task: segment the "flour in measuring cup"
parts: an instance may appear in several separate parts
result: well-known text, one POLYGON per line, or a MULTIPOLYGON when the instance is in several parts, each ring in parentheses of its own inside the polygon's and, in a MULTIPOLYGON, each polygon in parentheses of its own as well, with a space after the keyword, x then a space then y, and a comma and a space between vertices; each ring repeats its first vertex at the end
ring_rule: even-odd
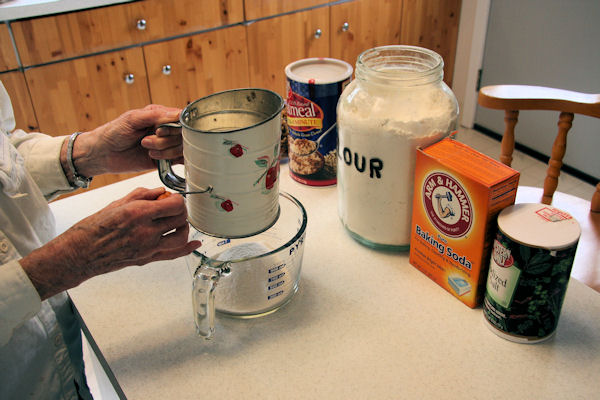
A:
POLYGON ((269 248, 260 243, 254 242, 249 243, 244 243, 233 247, 226 250, 220 254, 216 259, 220 261, 224 261, 235 260, 257 256, 269 252, 270 250, 269 248))
MULTIPOLYGON (((289 277, 281 271, 271 271, 284 262, 276 254, 241 262, 237 262, 232 265, 230 273, 221 277, 218 283, 215 294, 216 308, 221 311, 239 314, 251 314, 261 312, 272 306, 270 300, 274 294, 286 291, 289 286, 289 277)), ((262 243, 253 242, 244 243, 228 249, 215 258, 221 261, 236 260, 258 256, 272 250, 262 243)), ((284 300, 285 296, 275 296, 279 298, 284 300)))

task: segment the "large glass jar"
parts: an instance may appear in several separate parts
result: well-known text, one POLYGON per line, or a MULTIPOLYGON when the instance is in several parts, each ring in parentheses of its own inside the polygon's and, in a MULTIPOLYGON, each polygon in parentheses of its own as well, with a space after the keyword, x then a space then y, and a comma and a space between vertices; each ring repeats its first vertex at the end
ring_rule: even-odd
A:
POLYGON ((433 51, 424 48, 409 46, 385 46, 367 50, 358 57, 355 72, 355 79, 343 91, 337 106, 338 130, 338 210, 341 220, 351 236, 361 243, 373 248, 405 252, 409 248, 415 162, 417 146, 425 147, 446 137, 457 128, 458 106, 455 96, 443 80, 443 58, 433 51))

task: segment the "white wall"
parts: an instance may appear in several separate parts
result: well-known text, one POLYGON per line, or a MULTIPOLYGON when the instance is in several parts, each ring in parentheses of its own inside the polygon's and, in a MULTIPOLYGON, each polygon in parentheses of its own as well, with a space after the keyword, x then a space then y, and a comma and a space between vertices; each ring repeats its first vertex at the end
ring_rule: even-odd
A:
POLYGON ((462 2, 454 70, 452 88, 458 100, 460 111, 460 125, 471 129, 474 123, 476 107, 478 72, 482 64, 490 4, 490 0, 463 0, 462 2))
MULTIPOLYGON (((600 0, 491 0, 487 33, 483 61, 482 86, 496 84, 525 84, 547 86, 590 93, 600 93, 600 0)), ((600 119, 583 116, 575 116, 573 127, 569 133, 567 149, 564 163, 599 179, 600 175, 600 119)), ((558 113, 542 111, 521 111, 516 131, 516 141, 549 156, 557 128, 558 113)), ((501 134, 504 129, 503 112, 476 107, 475 123, 501 134)))

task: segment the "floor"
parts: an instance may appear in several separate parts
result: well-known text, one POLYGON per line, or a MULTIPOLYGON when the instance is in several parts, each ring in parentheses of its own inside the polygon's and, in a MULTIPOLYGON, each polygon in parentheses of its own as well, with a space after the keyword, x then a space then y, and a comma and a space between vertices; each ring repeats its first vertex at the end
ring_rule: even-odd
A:
MULTIPOLYGON (((519 185, 526 186, 543 187, 544 178, 546 174, 547 164, 516 150, 513 155, 513 160, 512 167, 521 173, 519 185)), ((500 153, 500 142, 473 129, 460 128, 456 139, 491 157, 498 160, 500 153)), ((595 190, 595 186, 590 184, 564 172, 561 172, 557 189, 559 191, 583 198, 589 201, 592 197, 595 190)))
MULTIPOLYGON (((84 342, 84 356, 88 378, 88 383, 96 400, 117 400, 118 396, 112 387, 102 368, 88 345, 84 342)), ((547 168, 545 163, 518 151, 515 151, 512 166, 521 173, 519 185, 542 187, 547 168)), ((500 149, 500 143, 496 140, 477 131, 472 129, 460 128, 457 136, 458 140, 495 159, 499 159, 500 149)), ((596 187, 563 172, 560 176, 557 190, 590 200, 596 187)))

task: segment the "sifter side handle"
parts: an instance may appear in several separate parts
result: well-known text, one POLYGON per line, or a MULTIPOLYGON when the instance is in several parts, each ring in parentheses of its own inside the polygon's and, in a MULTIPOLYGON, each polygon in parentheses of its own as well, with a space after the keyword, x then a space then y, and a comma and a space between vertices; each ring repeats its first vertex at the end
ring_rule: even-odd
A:
MULTIPOLYGON (((168 187, 174 190, 179 191, 186 191, 186 183, 185 178, 181 177, 174 172, 172 168, 172 160, 157 160, 157 167, 160 179, 163 184, 168 187)), ((159 127, 182 128, 181 124, 177 122, 173 122, 159 125, 159 127)))
MULTIPOLYGON (((186 179, 178 175, 173 171, 172 166, 172 160, 157 160, 157 167, 160 179, 163 184, 168 187, 179 192, 186 192, 186 179)), ((159 125, 159 128, 162 127, 181 128, 182 127, 181 123, 177 122, 173 122, 159 125)), ((213 187, 209 186, 194 192, 201 193, 212 192, 212 188, 213 187)))

